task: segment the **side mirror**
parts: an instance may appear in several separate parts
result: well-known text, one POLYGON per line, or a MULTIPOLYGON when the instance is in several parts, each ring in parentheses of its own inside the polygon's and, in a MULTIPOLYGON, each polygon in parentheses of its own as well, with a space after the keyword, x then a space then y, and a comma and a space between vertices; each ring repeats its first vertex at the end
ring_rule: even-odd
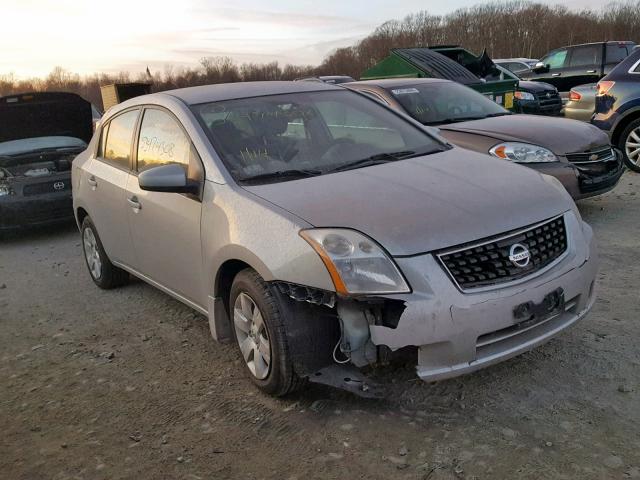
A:
POLYGON ((176 164, 161 165, 163 166, 154 167, 139 174, 138 179, 139 185, 142 190, 158 192, 185 193, 189 193, 196 194, 198 190, 197 186, 189 182, 186 175, 186 171, 184 166, 176 164))
POLYGON ((547 65, 543 62, 537 62, 532 70, 536 73, 547 73, 550 69, 549 65, 547 65))

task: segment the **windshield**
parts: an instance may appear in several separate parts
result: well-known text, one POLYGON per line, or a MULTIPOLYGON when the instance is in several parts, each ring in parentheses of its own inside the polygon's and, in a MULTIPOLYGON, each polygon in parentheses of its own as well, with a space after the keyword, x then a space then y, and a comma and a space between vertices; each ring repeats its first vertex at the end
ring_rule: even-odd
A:
POLYGON ((509 114, 509 112, 491 100, 468 87, 452 82, 432 82, 428 83, 408 85, 403 87, 395 87, 388 89, 394 97, 413 118, 426 125, 434 125, 509 114))
POLYGON ((195 105, 193 111, 206 129, 213 144, 234 179, 241 182, 256 178, 265 183, 289 180, 297 177, 320 175, 346 169, 351 166, 358 168, 386 161, 393 161, 443 150, 448 148, 426 133, 387 109, 357 94, 345 90, 310 92, 249 98, 195 105))

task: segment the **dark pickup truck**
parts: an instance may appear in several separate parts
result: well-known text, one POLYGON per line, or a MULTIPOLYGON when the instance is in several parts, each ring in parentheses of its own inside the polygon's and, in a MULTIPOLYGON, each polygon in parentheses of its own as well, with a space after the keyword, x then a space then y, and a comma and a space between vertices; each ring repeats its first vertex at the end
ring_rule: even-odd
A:
POLYGON ((596 83, 607 74, 633 50, 635 43, 630 41, 609 41, 562 47, 551 51, 542 57, 532 70, 518 73, 522 79, 546 82, 554 86, 561 92, 567 92, 576 86, 591 83, 596 83))

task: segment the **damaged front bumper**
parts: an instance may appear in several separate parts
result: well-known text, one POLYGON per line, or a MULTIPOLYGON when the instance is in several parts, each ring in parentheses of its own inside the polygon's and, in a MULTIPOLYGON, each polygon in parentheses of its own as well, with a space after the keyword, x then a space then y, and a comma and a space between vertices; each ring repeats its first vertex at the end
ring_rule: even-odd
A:
POLYGON ((369 324, 371 342, 377 346, 386 346, 393 351, 407 346, 418 347, 417 375, 425 381, 434 381, 453 377, 508 359, 544 343, 586 315, 594 301, 594 284, 597 271, 597 256, 591 228, 571 213, 566 213, 565 218, 569 243, 567 252, 553 268, 516 283, 497 288, 463 292, 457 288, 433 255, 429 254, 395 259, 414 290, 411 294, 388 296, 394 300, 404 302, 404 309, 395 325, 369 324), (554 291, 563 291, 562 309, 536 321, 521 322, 514 313, 522 304, 540 304, 554 291))

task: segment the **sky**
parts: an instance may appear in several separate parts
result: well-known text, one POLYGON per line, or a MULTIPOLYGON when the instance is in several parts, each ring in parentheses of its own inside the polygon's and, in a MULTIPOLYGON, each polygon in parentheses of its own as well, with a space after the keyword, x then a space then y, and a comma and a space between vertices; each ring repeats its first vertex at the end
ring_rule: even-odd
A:
MULTIPOLYGON (((147 66, 153 71, 163 71, 169 64, 179 67, 196 65, 199 59, 206 56, 229 56, 239 63, 277 61, 281 63, 308 64, 315 65, 336 48, 353 44, 386 20, 403 18, 407 14, 425 10, 437 15, 483 2, 479 0, 430 1, 426 0, 374 0, 351 2, 344 0, 282 0, 278 1, 238 0, 234 2, 213 0, 0 0, 0 13, 2 20, 0 31, 0 75, 12 73, 18 77, 45 76, 56 66, 84 75, 98 72, 113 73, 121 71, 143 72, 147 66)), ((546 1, 578 8, 599 8, 610 0, 546 1)))

